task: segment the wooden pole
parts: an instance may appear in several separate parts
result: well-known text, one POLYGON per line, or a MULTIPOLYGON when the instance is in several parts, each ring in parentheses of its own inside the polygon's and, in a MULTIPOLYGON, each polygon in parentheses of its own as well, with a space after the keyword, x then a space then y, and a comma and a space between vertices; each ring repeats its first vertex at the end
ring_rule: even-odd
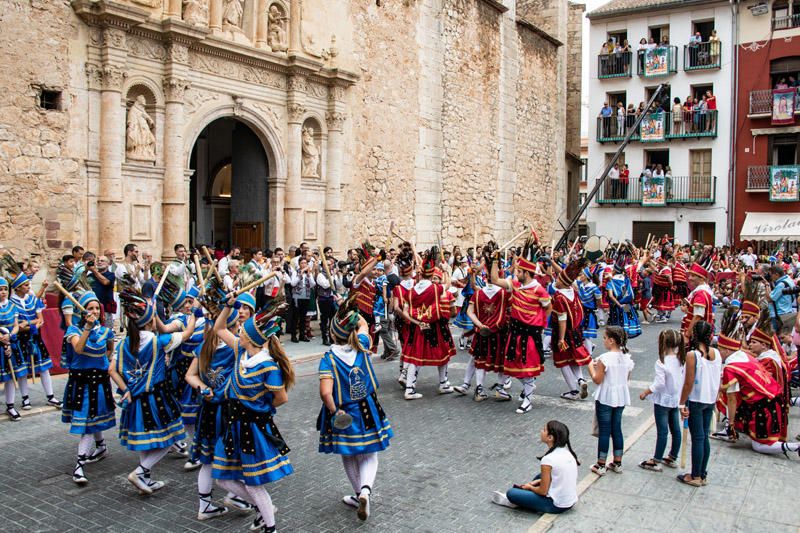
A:
POLYGON ((277 276, 277 272, 270 272, 264 276, 259 279, 254 281, 243 287, 237 290, 233 295, 237 297, 242 294, 252 289, 257 287, 273 277, 277 276))
POLYGON ((72 296, 72 294, 67 291, 58 281, 54 281, 54 285, 58 290, 62 292, 63 295, 73 303, 73 305, 83 313, 86 313, 86 309, 72 296))
POLYGON ((221 286, 223 281, 221 276, 217 270, 215 266, 214 262, 206 246, 202 246, 202 250, 207 259, 208 260, 213 273, 217 279, 221 286))
POLYGON ((517 234, 510 240, 498 249, 498 251, 504 251, 517 240, 524 235, 530 230, 527 227, 517 234))
POLYGON ((162 273, 162 275, 158 285, 154 293, 153 297, 154 299, 159 295, 162 288, 168 276, 168 267, 166 267, 162 273))
POLYGON ((197 254, 193 254, 193 260, 197 273, 199 284, 200 295, 203 296, 205 295, 205 282, 203 278, 202 270, 199 259, 197 254))

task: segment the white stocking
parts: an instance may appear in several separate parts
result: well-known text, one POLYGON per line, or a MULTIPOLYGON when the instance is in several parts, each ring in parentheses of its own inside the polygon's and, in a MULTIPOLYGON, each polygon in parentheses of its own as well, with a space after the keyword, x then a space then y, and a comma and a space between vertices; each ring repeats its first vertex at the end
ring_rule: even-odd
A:
POLYGON ((784 445, 788 451, 795 452, 800 448, 800 443, 795 442, 789 443, 776 442, 768 444, 759 443, 755 441, 751 441, 751 445, 753 450, 760 453, 774 455, 781 454, 784 450, 784 445))
POLYGON ((415 388, 418 375, 418 368, 413 363, 409 363, 407 369, 406 384, 406 389, 413 389, 415 388))
POLYGON ((590 355, 593 353, 593 344, 590 339, 584 339, 584 340, 583 344, 585 348, 590 355))
POLYGON ((102 431, 94 433, 93 434, 95 443, 100 443, 104 441, 104 436, 102 431))
POLYGON ((19 386, 21 396, 28 396, 29 394, 29 383, 27 378, 22 378, 24 379, 19 380, 18 384, 19 386))
POLYGON ((4 386, 5 400, 6 404, 13 404, 15 400, 15 389, 13 381, 5 382, 4 386))
POLYGON ((468 363, 465 373, 463 383, 468 386, 469 386, 476 371, 474 358, 471 357, 468 363))
POLYGON ((523 395, 528 398, 533 392, 535 388, 535 382, 534 378, 522 378, 521 380, 523 384, 523 395))
POLYGON ((212 469, 212 465, 208 464, 203 464, 200 469, 198 473, 198 482, 197 480, 199 494, 208 494, 212 492, 213 488, 212 469))
POLYGON ((501 385, 502 386, 505 380, 505 376, 504 373, 500 372, 497 375, 497 383, 501 385))
POLYGON ((476 369, 475 373, 476 385, 477 386, 483 386, 484 381, 486 372, 484 369, 476 369))
POLYGON ((241 482, 233 480, 224 480, 218 479, 217 483, 220 487, 239 498, 255 506, 255 504, 252 498, 246 489, 244 484, 241 482))
POLYGON ((357 458, 359 456, 354 456, 342 455, 342 460, 345 471, 356 496, 359 493, 361 486, 359 471, 359 466, 357 458))
POLYGON ((267 527, 275 527, 275 519, 274 510, 271 498, 269 494, 264 486, 249 486, 245 485, 246 490, 257 507, 264 521, 264 525, 267 527))
POLYGON ((40 373, 40 377, 42 386, 45 393, 48 397, 53 395, 53 390, 52 379, 50 375, 50 370, 45 370, 40 373))
POLYGON ((374 484, 378 468, 378 455, 376 451, 372 453, 360 454, 356 456, 359 463, 359 470, 361 483, 362 487, 360 492, 362 496, 366 490, 365 487, 369 487, 368 493, 371 493, 371 490, 374 484))
POLYGON ((570 367, 575 377, 576 381, 585 380, 583 372, 583 367, 581 366, 576 365, 572 364, 570 367))
POLYGON ((442 384, 446 382, 448 378, 448 366, 449 365, 445 364, 444 365, 438 366, 439 383, 442 384))
POLYGON ((147 470, 150 470, 168 453, 169 447, 160 449, 144 451, 140 452, 140 465, 147 470))
POLYGON ((543 337, 543 350, 546 351, 550 350, 552 339, 552 335, 547 335, 543 337))
POLYGON ((81 435, 78 446, 78 456, 83 456, 87 457, 90 455, 94 441, 93 435, 89 434, 81 435))
POLYGON ((570 366, 565 366, 560 368, 563 377, 569 388, 569 391, 577 391, 578 389, 577 379, 574 375, 570 366))

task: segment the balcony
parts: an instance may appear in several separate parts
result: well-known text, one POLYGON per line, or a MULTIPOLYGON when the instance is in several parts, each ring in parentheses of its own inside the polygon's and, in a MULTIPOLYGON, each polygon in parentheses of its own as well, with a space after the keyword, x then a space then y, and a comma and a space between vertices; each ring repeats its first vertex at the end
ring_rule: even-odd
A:
POLYGON ((721 59, 722 44, 718 41, 709 42, 691 43, 684 46, 684 71, 688 72, 690 71, 721 68, 721 59))
MULTIPOLYGON (((711 204, 715 203, 716 176, 666 176, 665 181, 665 188, 666 204, 711 204)), ((642 193, 641 178, 630 178, 628 186, 621 183, 617 180, 607 179, 598 192, 596 202, 601 205, 642 205, 642 193)))
POLYGON ((747 192, 768 192, 770 187, 770 166, 748 166, 746 189, 747 192))
MULTIPOLYGON (((773 90, 769 89, 763 90, 755 90, 750 92, 749 97, 749 107, 748 118, 764 118, 772 116, 773 96, 773 90)), ((800 114, 800 106, 795 105, 795 114, 800 114)), ((798 87, 797 93, 797 97, 800 97, 800 87, 798 87)))
POLYGON ((677 46, 660 46, 650 50, 637 50, 637 75, 645 77, 654 77, 670 75, 677 72, 677 46))
MULTIPOLYGON (((777 17, 772 18, 772 31, 794 28, 800 26, 800 13, 794 13, 796 14, 777 17)), ((797 3, 795 8, 797 10, 797 3)))
POLYGON ((631 77, 632 73, 632 52, 617 52, 619 53, 603 54, 598 55, 598 79, 609 79, 625 77, 631 77))
MULTIPOLYGON (((717 138, 718 124, 718 110, 707 110, 705 111, 688 111, 675 114, 671 113, 658 113, 654 118, 646 117, 638 129, 631 137, 631 141, 650 142, 662 142, 673 139, 704 138, 717 138)), ((596 136, 597 141, 601 143, 610 142, 621 142, 635 121, 635 116, 628 115, 620 121, 616 116, 608 117, 597 117, 596 136)))

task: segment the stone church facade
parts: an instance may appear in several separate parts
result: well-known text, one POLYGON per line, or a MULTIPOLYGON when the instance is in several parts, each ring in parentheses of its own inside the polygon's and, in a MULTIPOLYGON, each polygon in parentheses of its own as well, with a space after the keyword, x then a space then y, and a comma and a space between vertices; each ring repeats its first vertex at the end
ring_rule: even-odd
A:
POLYGON ((169 257, 173 243, 232 243, 274 247, 305 242, 342 249, 365 235, 383 243, 392 220, 398 232, 422 244, 469 245, 476 239, 505 239, 529 221, 546 240, 569 214, 569 176, 575 175, 580 116, 580 7, 555 0, 2 0, 0 48, 6 67, 0 85, 0 245, 52 261, 76 244, 99 251, 133 242, 157 256, 169 257))

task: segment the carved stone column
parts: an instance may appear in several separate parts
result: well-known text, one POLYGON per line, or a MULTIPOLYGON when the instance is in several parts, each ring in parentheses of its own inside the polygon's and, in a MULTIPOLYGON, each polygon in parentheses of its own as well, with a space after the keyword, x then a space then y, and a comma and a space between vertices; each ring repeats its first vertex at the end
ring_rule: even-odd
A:
POLYGON ((223 9, 222 0, 210 0, 209 7, 209 27, 213 32, 217 32, 221 31, 222 21, 222 15, 223 9))
POLYGON ((328 129, 325 216, 325 244, 332 247, 337 252, 341 251, 341 214, 342 210, 341 189, 341 181, 344 143, 343 138, 343 124, 346 118, 345 113, 337 108, 334 98, 332 98, 332 110, 325 115, 328 129))
POLYGON ((287 143, 287 175, 285 212, 285 235, 284 242, 287 246, 293 244, 298 245, 302 240, 303 236, 301 176, 302 146, 302 123, 306 110, 303 104, 305 92, 305 78, 301 76, 291 76, 289 86, 288 120, 287 143))
POLYGON ((99 249, 116 249, 124 244, 128 237, 125 231, 125 220, 123 203, 122 164, 124 160, 125 124, 125 115, 121 92, 126 72, 119 66, 107 64, 100 68, 101 84, 101 114, 100 123, 98 215, 99 221, 99 249))
POLYGON ((164 143, 164 159, 165 169, 163 185, 162 208, 162 260, 174 256, 173 246, 177 243, 188 244, 189 235, 186 186, 184 174, 183 148, 184 142, 183 134, 184 126, 184 94, 190 83, 186 80, 176 76, 169 76, 164 79, 164 92, 166 97, 164 143))
POLYGON ((167 17, 174 17, 181 18, 182 6, 182 0, 168 0, 168 8, 167 17))
POLYGON ((258 0, 256 15, 256 47, 261 48, 267 48, 268 19, 267 10, 267 0, 258 0))
POLYGON ((184 95, 190 84, 185 77, 188 63, 188 48, 185 44, 174 42, 168 46, 169 61, 167 65, 167 73, 163 81, 165 98, 164 159, 165 169, 162 198, 162 259, 174 257, 173 245, 177 243, 188 244, 189 231, 188 186, 184 173, 185 165, 183 156, 184 142, 183 134, 184 128, 184 95))
POLYGON ((290 7, 289 33, 290 37, 288 55, 296 55, 302 53, 302 42, 301 38, 302 28, 302 0, 291 0, 290 7))

